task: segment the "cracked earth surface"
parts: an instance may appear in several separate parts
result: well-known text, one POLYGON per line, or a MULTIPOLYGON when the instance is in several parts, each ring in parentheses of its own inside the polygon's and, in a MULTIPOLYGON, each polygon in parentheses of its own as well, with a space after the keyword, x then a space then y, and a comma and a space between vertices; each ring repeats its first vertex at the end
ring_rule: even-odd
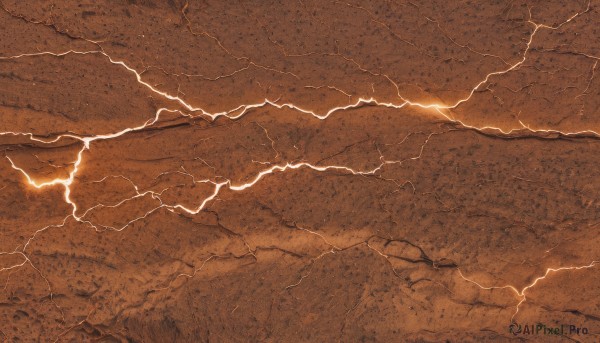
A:
POLYGON ((365 342, 599 341, 600 337, 600 154, 600 81, 598 77, 600 1, 400 1, 149 1, 0 1, 0 339, 7 342, 365 342), (556 336, 512 335, 508 327, 512 323, 572 324, 590 331, 586 334, 556 336))

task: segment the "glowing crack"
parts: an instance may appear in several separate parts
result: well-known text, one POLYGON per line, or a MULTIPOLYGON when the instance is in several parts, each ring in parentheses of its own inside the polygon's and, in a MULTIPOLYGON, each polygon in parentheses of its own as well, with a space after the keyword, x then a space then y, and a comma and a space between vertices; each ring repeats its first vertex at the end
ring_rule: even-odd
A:
POLYGON ((549 274, 558 272, 563 271, 572 270, 582 270, 592 268, 597 265, 600 264, 600 260, 596 260, 586 265, 578 266, 560 267, 552 268, 547 268, 545 274, 536 278, 528 285, 519 290, 515 286, 511 285, 497 286, 484 286, 477 282, 469 278, 465 277, 460 269, 457 269, 460 276, 464 280, 474 284, 480 288, 485 290, 504 289, 509 289, 515 293, 520 299, 520 300, 516 306, 516 309, 514 313, 511 318, 511 322, 514 322, 514 317, 518 314, 520 305, 526 301, 526 292, 530 289, 534 287, 537 283, 549 276, 549 274))
MULTIPOLYGON (((130 200, 148 195, 161 203, 141 217, 133 219, 121 228, 110 228, 118 231, 123 230, 132 223, 146 217, 160 208, 165 208, 171 211, 179 210, 192 214, 196 214, 205 209, 206 205, 217 197, 221 190, 243 191, 253 186, 266 176, 271 174, 304 168, 319 172, 336 171, 361 176, 373 176, 384 166, 388 164, 401 163, 405 161, 386 161, 381 154, 381 164, 370 170, 355 170, 347 166, 331 165, 320 166, 305 162, 278 164, 262 170, 249 181, 237 184, 231 181, 196 180, 188 171, 178 172, 190 176, 194 182, 211 183, 214 187, 213 193, 207 197, 197 207, 189 208, 181 204, 166 204, 159 198, 163 192, 142 191, 129 179, 123 176, 109 176, 105 177, 123 177, 131 182, 136 193, 133 197, 124 199, 114 204, 97 204, 79 213, 77 204, 70 198, 71 187, 83 162, 83 156, 93 141, 114 139, 128 133, 142 130, 158 122, 162 112, 179 113, 183 116, 197 117, 175 109, 161 108, 155 114, 154 118, 149 119, 139 126, 127 128, 117 132, 86 137, 74 134, 62 134, 52 138, 41 138, 32 133, 24 132, 2 132, 0 135, 26 136, 33 141, 45 143, 53 143, 65 138, 71 138, 82 142, 82 147, 78 152, 67 178, 56 178, 52 180, 40 182, 30 176, 25 169, 17 165, 9 156, 5 156, 10 163, 12 168, 20 172, 30 186, 40 189, 47 187, 60 186, 64 187, 64 201, 72 207, 72 212, 64 218, 63 223, 50 225, 38 230, 29 238, 20 251, 16 250, 10 253, 2 252, 0 255, 11 254, 21 256, 24 260, 14 265, 0 268, 0 271, 12 271, 28 264, 39 273, 46 282, 52 300, 52 289, 50 283, 31 262, 25 253, 27 248, 36 235, 48 229, 62 227, 70 217, 98 229, 93 223, 84 219, 90 212, 102 207, 117 207, 130 200)), ((506 131, 494 126, 474 127, 452 117, 444 111, 454 109, 471 99, 476 92, 493 77, 507 73, 520 67, 525 62, 536 33, 541 29, 556 30, 590 9, 589 1, 586 10, 576 13, 557 26, 550 26, 533 22, 530 17, 528 21, 533 27, 521 59, 503 70, 491 72, 472 88, 466 97, 449 104, 415 102, 402 96, 398 84, 385 74, 380 74, 395 86, 400 103, 382 102, 373 97, 359 97, 355 102, 342 106, 332 108, 324 113, 317 113, 311 110, 302 108, 292 103, 281 103, 277 100, 266 99, 259 103, 241 105, 232 109, 214 113, 193 106, 180 97, 160 90, 142 79, 144 72, 139 72, 127 65, 124 61, 114 59, 103 50, 99 42, 88 40, 98 46, 99 50, 85 51, 45 52, 29 53, 6 57, 0 57, 0 61, 45 55, 58 57, 73 54, 99 54, 107 58, 110 63, 121 66, 134 75, 138 83, 144 86, 154 93, 181 106, 191 113, 199 113, 214 120, 222 116, 236 120, 253 109, 268 106, 280 109, 286 108, 310 115, 322 120, 337 112, 369 105, 398 109, 410 106, 434 111, 449 121, 478 131, 493 130, 506 135, 523 128, 517 128, 506 131)), ((594 261, 587 265, 568 267, 548 268, 543 276, 538 277, 530 284, 520 290, 511 285, 486 287, 466 277, 458 270, 461 277, 483 289, 511 289, 520 299, 512 319, 517 315, 520 306, 526 299, 526 292, 552 273, 567 270, 578 270, 592 268, 600 262, 594 261)), ((597 132, 590 130, 575 132, 562 132, 557 130, 532 128, 521 122, 524 128, 533 133, 554 133, 566 136, 576 136, 588 134, 600 136, 597 132)), ((228 75, 219 76, 213 80, 230 76, 248 69, 252 66, 266 70, 288 74, 298 79, 296 74, 277 70, 249 61, 247 66, 228 75)), ((325 252, 316 259, 339 250, 324 237, 313 231, 299 227, 298 229, 317 235, 331 247, 331 251, 325 252)), ((180 276, 192 277, 217 255, 212 255, 190 274, 180 274, 171 281, 167 288, 180 276)), ((348 97, 349 101, 353 96, 342 90, 332 86, 305 86, 316 90, 324 87, 338 92, 348 97)), ((597 62, 600 58, 586 55, 596 60, 587 87, 580 96, 585 95, 594 76, 597 62)), ((275 143, 265 128, 261 126, 270 141, 277 158, 280 154, 275 148, 275 143)), ((432 133, 421 147, 419 155, 408 159, 421 158, 425 146, 433 134, 432 133)), ((370 246, 367 240, 366 245, 389 261, 389 256, 370 246)), ((215 37, 203 32, 202 34, 214 39, 219 45, 232 56, 215 37)), ((467 45, 461 45, 448 37, 453 43, 477 53, 467 45)), ((311 271, 301 277, 297 284, 287 286, 291 288, 297 286, 311 271)), ((182 11, 192 33, 189 21, 185 15, 186 4, 182 11)), ((183 74, 187 76, 203 76, 183 74)), ((76 325, 84 324, 84 320, 76 325)))

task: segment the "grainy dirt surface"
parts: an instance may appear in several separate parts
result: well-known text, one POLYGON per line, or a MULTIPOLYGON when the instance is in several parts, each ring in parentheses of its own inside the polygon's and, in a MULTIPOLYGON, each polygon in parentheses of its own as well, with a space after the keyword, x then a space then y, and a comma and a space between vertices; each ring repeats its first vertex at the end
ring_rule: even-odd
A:
POLYGON ((0 9, 0 339, 6 342, 532 342, 597 342, 600 338, 600 70, 600 1, 247 1, 117 0, 57 1, 1 0, 0 9))

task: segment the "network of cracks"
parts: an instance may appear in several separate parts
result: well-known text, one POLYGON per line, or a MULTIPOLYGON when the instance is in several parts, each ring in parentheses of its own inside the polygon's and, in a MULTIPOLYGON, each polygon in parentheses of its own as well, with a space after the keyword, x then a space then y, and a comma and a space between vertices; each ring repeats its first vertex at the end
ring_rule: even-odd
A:
POLYGON ((0 210, 0 280, 2 288, 0 337, 7 341, 382 341, 401 341, 545 339, 548 334, 580 342, 597 340, 599 313, 598 163, 600 87, 595 78, 598 57, 594 40, 597 6, 595 2, 530 4, 513 1, 484 4, 309 2, 261 3, 147 2, 69 4, 3 1, 0 26, 7 34, 0 43, 0 87, 2 91, 0 210), (567 331, 536 330, 539 323, 567 331))

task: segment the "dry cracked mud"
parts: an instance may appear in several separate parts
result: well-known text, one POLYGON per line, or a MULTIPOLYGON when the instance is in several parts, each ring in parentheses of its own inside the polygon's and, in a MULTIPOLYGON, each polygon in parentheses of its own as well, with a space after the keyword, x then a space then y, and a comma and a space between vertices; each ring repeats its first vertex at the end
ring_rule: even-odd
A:
POLYGON ((111 0, 61 1, 1 0, 0 7, 0 339, 6 342, 412 342, 596 341, 600 340, 600 80, 596 74, 600 57, 600 1, 405 1, 307 0, 289 1, 111 0))

